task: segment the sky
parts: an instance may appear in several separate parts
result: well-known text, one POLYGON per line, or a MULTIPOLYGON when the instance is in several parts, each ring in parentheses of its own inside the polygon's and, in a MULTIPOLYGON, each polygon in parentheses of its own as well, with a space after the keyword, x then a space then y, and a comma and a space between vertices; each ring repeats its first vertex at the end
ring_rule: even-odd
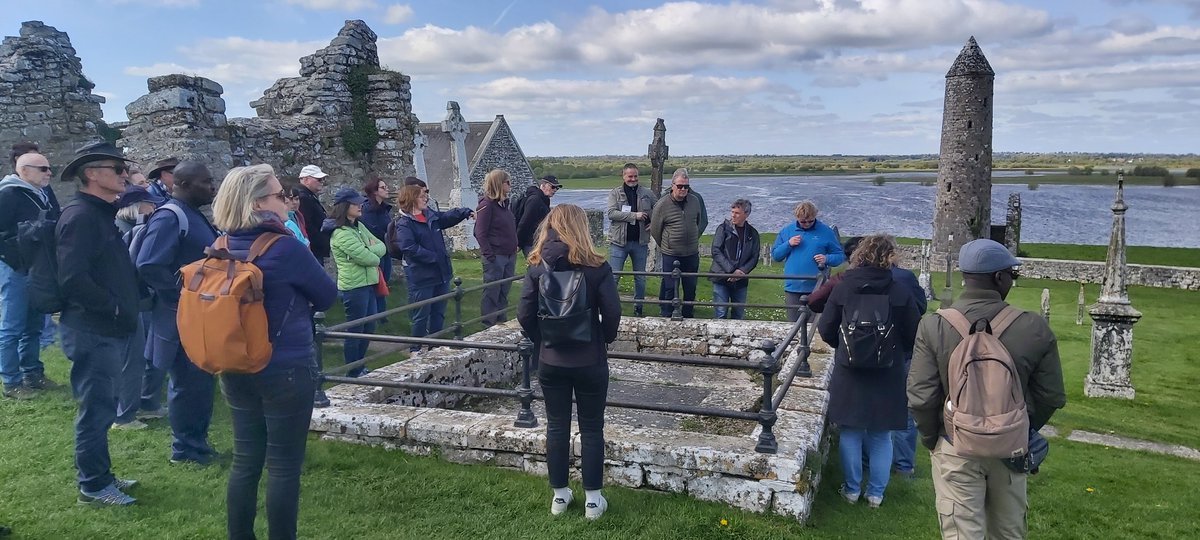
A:
POLYGON ((503 113, 528 156, 645 155, 656 118, 665 118, 671 155, 768 154, 929 154, 938 153, 945 74, 967 39, 974 35, 996 72, 993 150, 1000 152, 1112 152, 1195 153, 1200 144, 1200 0, 758 0, 693 2, 537 0, 37 0, 0 0, 0 35, 17 35, 21 21, 37 19, 68 33, 97 92, 106 97, 105 120, 125 120, 124 106, 146 93, 146 77, 174 73, 202 75, 222 84, 230 118, 255 115, 249 104, 278 78, 298 75, 299 58, 327 45, 347 19, 364 19, 378 35, 383 66, 412 76, 413 111, 423 123, 442 120, 449 100, 458 101, 468 121, 487 121, 503 113))

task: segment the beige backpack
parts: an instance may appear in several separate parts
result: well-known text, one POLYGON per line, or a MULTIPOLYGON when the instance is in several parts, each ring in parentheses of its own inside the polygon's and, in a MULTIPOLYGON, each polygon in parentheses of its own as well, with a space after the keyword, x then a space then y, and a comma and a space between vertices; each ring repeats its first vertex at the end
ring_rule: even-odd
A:
POLYGON ((982 319, 971 324, 959 310, 941 309, 936 312, 954 327, 963 338, 951 354, 949 362, 947 396, 943 412, 945 430, 957 453, 964 456, 987 458, 1012 458, 1026 454, 1029 440, 1029 418, 1019 374, 1014 361, 999 337, 1022 312, 1010 306, 1005 306, 990 322, 982 319))

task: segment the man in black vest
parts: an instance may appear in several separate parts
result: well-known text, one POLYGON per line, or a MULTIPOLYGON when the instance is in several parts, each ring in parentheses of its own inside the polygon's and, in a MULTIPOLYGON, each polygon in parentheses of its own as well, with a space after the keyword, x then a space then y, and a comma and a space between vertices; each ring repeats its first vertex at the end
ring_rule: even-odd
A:
POLYGON ((330 233, 320 231, 327 216, 326 210, 318 198, 324 187, 326 175, 317 165, 305 165, 300 172, 300 197, 299 210, 303 216, 309 233, 310 249, 323 266, 330 255, 330 233))

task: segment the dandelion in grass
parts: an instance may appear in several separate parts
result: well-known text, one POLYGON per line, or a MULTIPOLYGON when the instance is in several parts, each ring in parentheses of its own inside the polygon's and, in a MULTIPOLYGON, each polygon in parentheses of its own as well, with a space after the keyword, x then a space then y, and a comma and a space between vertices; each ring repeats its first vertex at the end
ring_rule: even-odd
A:
POLYGON ((1095 489, 1091 487, 1087 487, 1086 490, 1087 493, 1092 493, 1096 490, 1095 489))
POLYGON ((723 527, 725 527, 729 525, 729 521, 727 519, 723 518, 719 520, 719 525, 723 527))

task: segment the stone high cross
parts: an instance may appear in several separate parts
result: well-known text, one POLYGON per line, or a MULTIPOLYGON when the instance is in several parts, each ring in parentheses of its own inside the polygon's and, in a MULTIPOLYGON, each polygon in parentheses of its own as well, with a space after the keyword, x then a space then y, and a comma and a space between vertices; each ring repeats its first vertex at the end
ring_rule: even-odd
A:
POLYGON ((1140 319, 1142 314, 1131 306, 1127 291, 1126 247, 1125 234, 1125 214, 1128 208, 1123 198, 1123 173, 1119 173, 1116 198, 1112 206, 1113 221, 1104 279, 1099 301, 1088 309, 1094 322, 1092 332, 1092 356, 1090 370, 1085 381, 1084 392, 1087 397, 1109 397, 1132 399, 1136 396, 1130 378, 1133 344, 1132 326, 1140 319))

